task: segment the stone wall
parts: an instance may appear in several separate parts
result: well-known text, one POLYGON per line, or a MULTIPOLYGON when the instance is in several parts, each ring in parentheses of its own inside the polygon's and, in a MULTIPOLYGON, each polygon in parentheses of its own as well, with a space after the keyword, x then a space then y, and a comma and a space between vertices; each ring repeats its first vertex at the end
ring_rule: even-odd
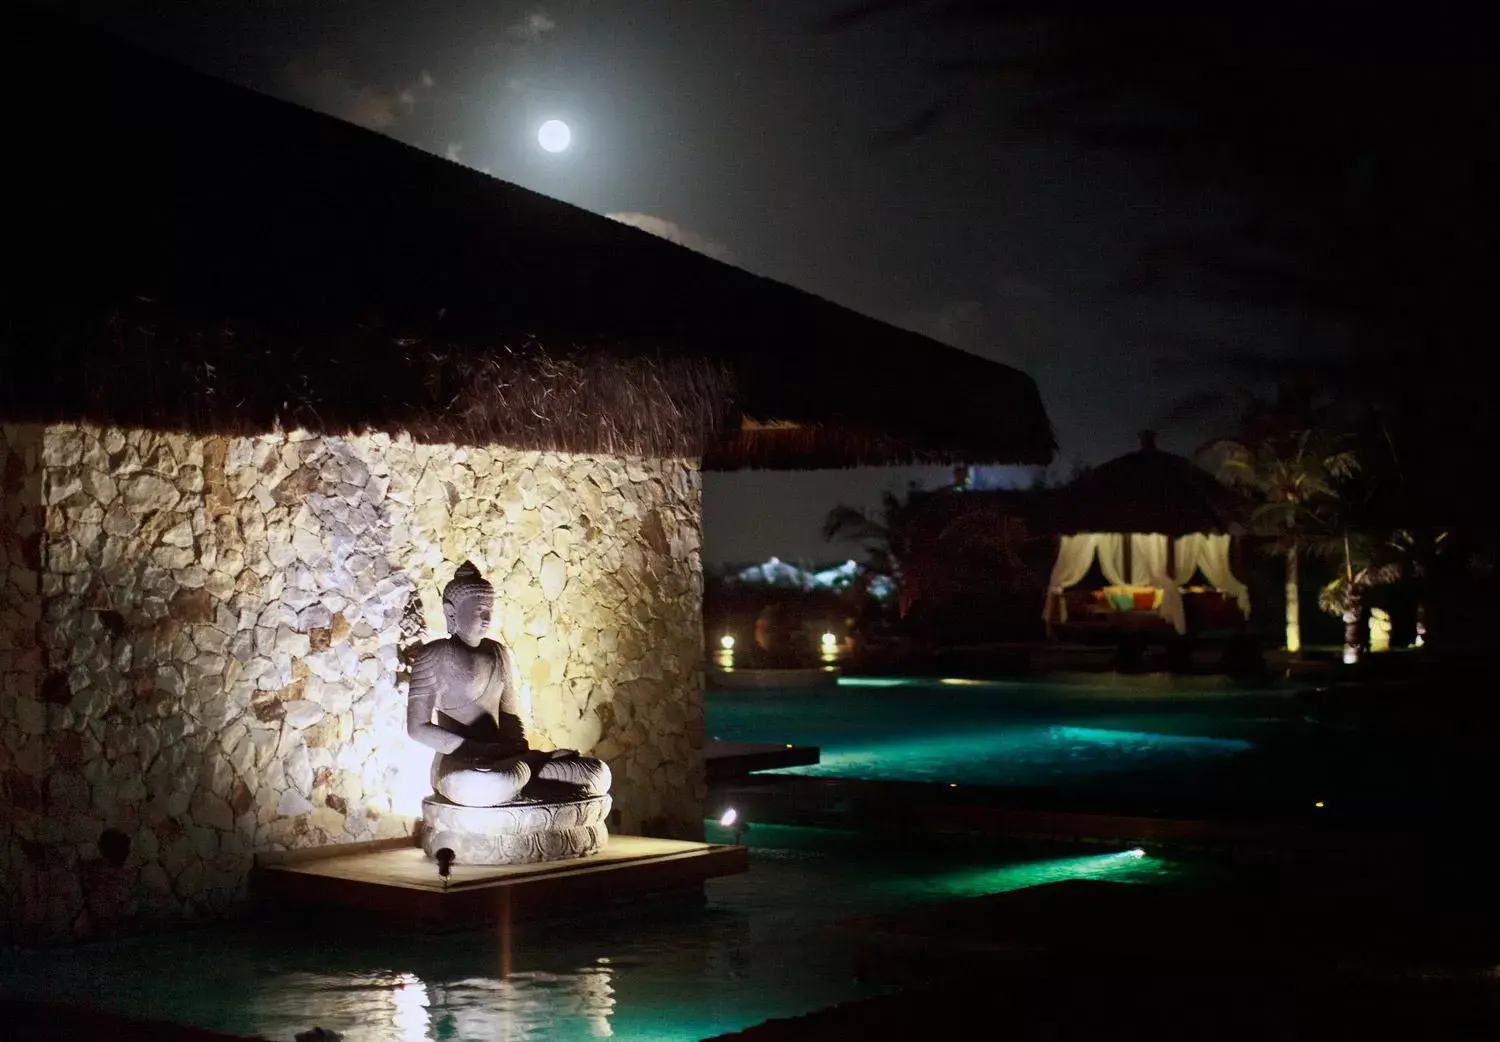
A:
POLYGON ((698 464, 419 444, 385 435, 333 438, 300 432, 251 438, 209 438, 61 425, 5 428, 0 452, 5 526, 0 544, 0 776, 6 808, 0 834, 7 932, 27 937, 85 936, 121 919, 193 917, 225 908, 242 897, 252 852, 368 839, 407 833, 427 783, 430 754, 405 738, 401 647, 443 634, 439 590, 460 562, 471 558, 497 586, 497 635, 515 650, 528 693, 533 745, 591 751, 612 765, 618 830, 685 837, 700 834, 703 807, 698 464), (116 868, 99 851, 106 829, 129 839, 129 857, 116 868))

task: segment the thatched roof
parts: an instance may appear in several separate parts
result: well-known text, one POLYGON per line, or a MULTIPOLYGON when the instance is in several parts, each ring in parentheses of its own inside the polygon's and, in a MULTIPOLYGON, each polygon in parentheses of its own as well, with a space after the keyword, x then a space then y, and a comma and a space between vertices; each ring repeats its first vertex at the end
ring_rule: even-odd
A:
POLYGON ((10 16, 1 50, 15 109, 8 132, 8 277, 0 325, 0 419, 71 419, 219 432, 251 432, 298 425, 322 431, 405 430, 420 438, 571 450, 704 455, 709 466, 807 467, 924 461, 1045 463, 1053 454, 1052 434, 1033 382, 1024 375, 688 251, 666 241, 343 123, 204 76, 39 15, 10 16))
POLYGON ((1090 470, 1055 492, 1052 508, 1055 531, 1064 534, 1084 532, 1162 533, 1173 537, 1198 532, 1237 532, 1246 515, 1246 503, 1211 474, 1186 458, 1157 448, 1153 432, 1141 432, 1142 447, 1090 470))

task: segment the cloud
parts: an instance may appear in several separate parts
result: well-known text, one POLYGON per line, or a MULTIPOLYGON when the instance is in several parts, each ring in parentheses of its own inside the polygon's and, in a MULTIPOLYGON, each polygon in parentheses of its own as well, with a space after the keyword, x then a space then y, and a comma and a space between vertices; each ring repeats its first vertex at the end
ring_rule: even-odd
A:
POLYGON ((460 155, 464 145, 460 142, 451 142, 446 145, 444 154, 445 158, 454 162, 460 162, 460 155))
POLYGON ((507 34, 513 37, 528 40, 535 40, 552 31, 556 28, 556 22, 543 11, 539 9, 528 14, 520 20, 508 26, 506 30, 507 34))
POLYGON ((728 248, 672 221, 644 213, 621 212, 606 214, 609 218, 632 226, 725 263, 735 263, 734 256, 728 248))
POLYGON ((415 85, 395 86, 360 82, 336 53, 324 49, 311 56, 293 59, 281 71, 279 79, 286 92, 295 100, 325 114, 369 129, 386 130, 418 106, 421 92, 433 87, 432 77, 424 71, 415 85))

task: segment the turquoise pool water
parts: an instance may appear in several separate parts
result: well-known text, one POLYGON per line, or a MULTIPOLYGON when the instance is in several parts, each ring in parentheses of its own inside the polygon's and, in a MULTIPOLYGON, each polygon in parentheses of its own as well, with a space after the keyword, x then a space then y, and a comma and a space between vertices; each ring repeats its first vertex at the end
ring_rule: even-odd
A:
POLYGON ((821 763, 789 772, 816 776, 1000 786, 1072 786, 1179 771, 1240 756, 1286 728, 1286 697, 1275 689, 1149 678, 1110 678, 1071 683, 865 680, 843 679, 836 689, 710 691, 707 700, 706 730, 711 737, 728 741, 788 743, 820 746, 821 763))
POLYGON ((854 978, 849 943, 835 926, 852 916, 1075 878, 1138 882, 1185 882, 1200 871, 1174 861, 1111 850, 1089 855, 1012 847, 1000 853, 968 847, 918 853, 893 851, 855 834, 757 825, 751 832, 752 868, 748 874, 709 883, 707 909, 520 930, 513 947, 511 976, 501 981, 498 939, 489 931, 455 935, 305 936, 244 924, 42 954, 0 953, 0 994, 73 1003, 277 1040, 316 1024, 340 1031, 352 1042, 491 1042, 515 1039, 555 1042, 578 1039, 693 1040, 739 1029, 769 1018, 800 1014, 867 993, 854 978))

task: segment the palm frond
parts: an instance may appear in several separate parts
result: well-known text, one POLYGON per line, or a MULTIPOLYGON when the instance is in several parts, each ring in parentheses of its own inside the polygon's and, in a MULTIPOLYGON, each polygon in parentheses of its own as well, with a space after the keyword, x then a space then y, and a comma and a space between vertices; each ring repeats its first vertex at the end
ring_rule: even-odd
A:
POLYGON ((829 512, 822 525, 822 537, 828 541, 838 540, 852 542, 863 542, 884 539, 888 534, 886 527, 873 519, 862 509, 845 505, 837 505, 829 512))

